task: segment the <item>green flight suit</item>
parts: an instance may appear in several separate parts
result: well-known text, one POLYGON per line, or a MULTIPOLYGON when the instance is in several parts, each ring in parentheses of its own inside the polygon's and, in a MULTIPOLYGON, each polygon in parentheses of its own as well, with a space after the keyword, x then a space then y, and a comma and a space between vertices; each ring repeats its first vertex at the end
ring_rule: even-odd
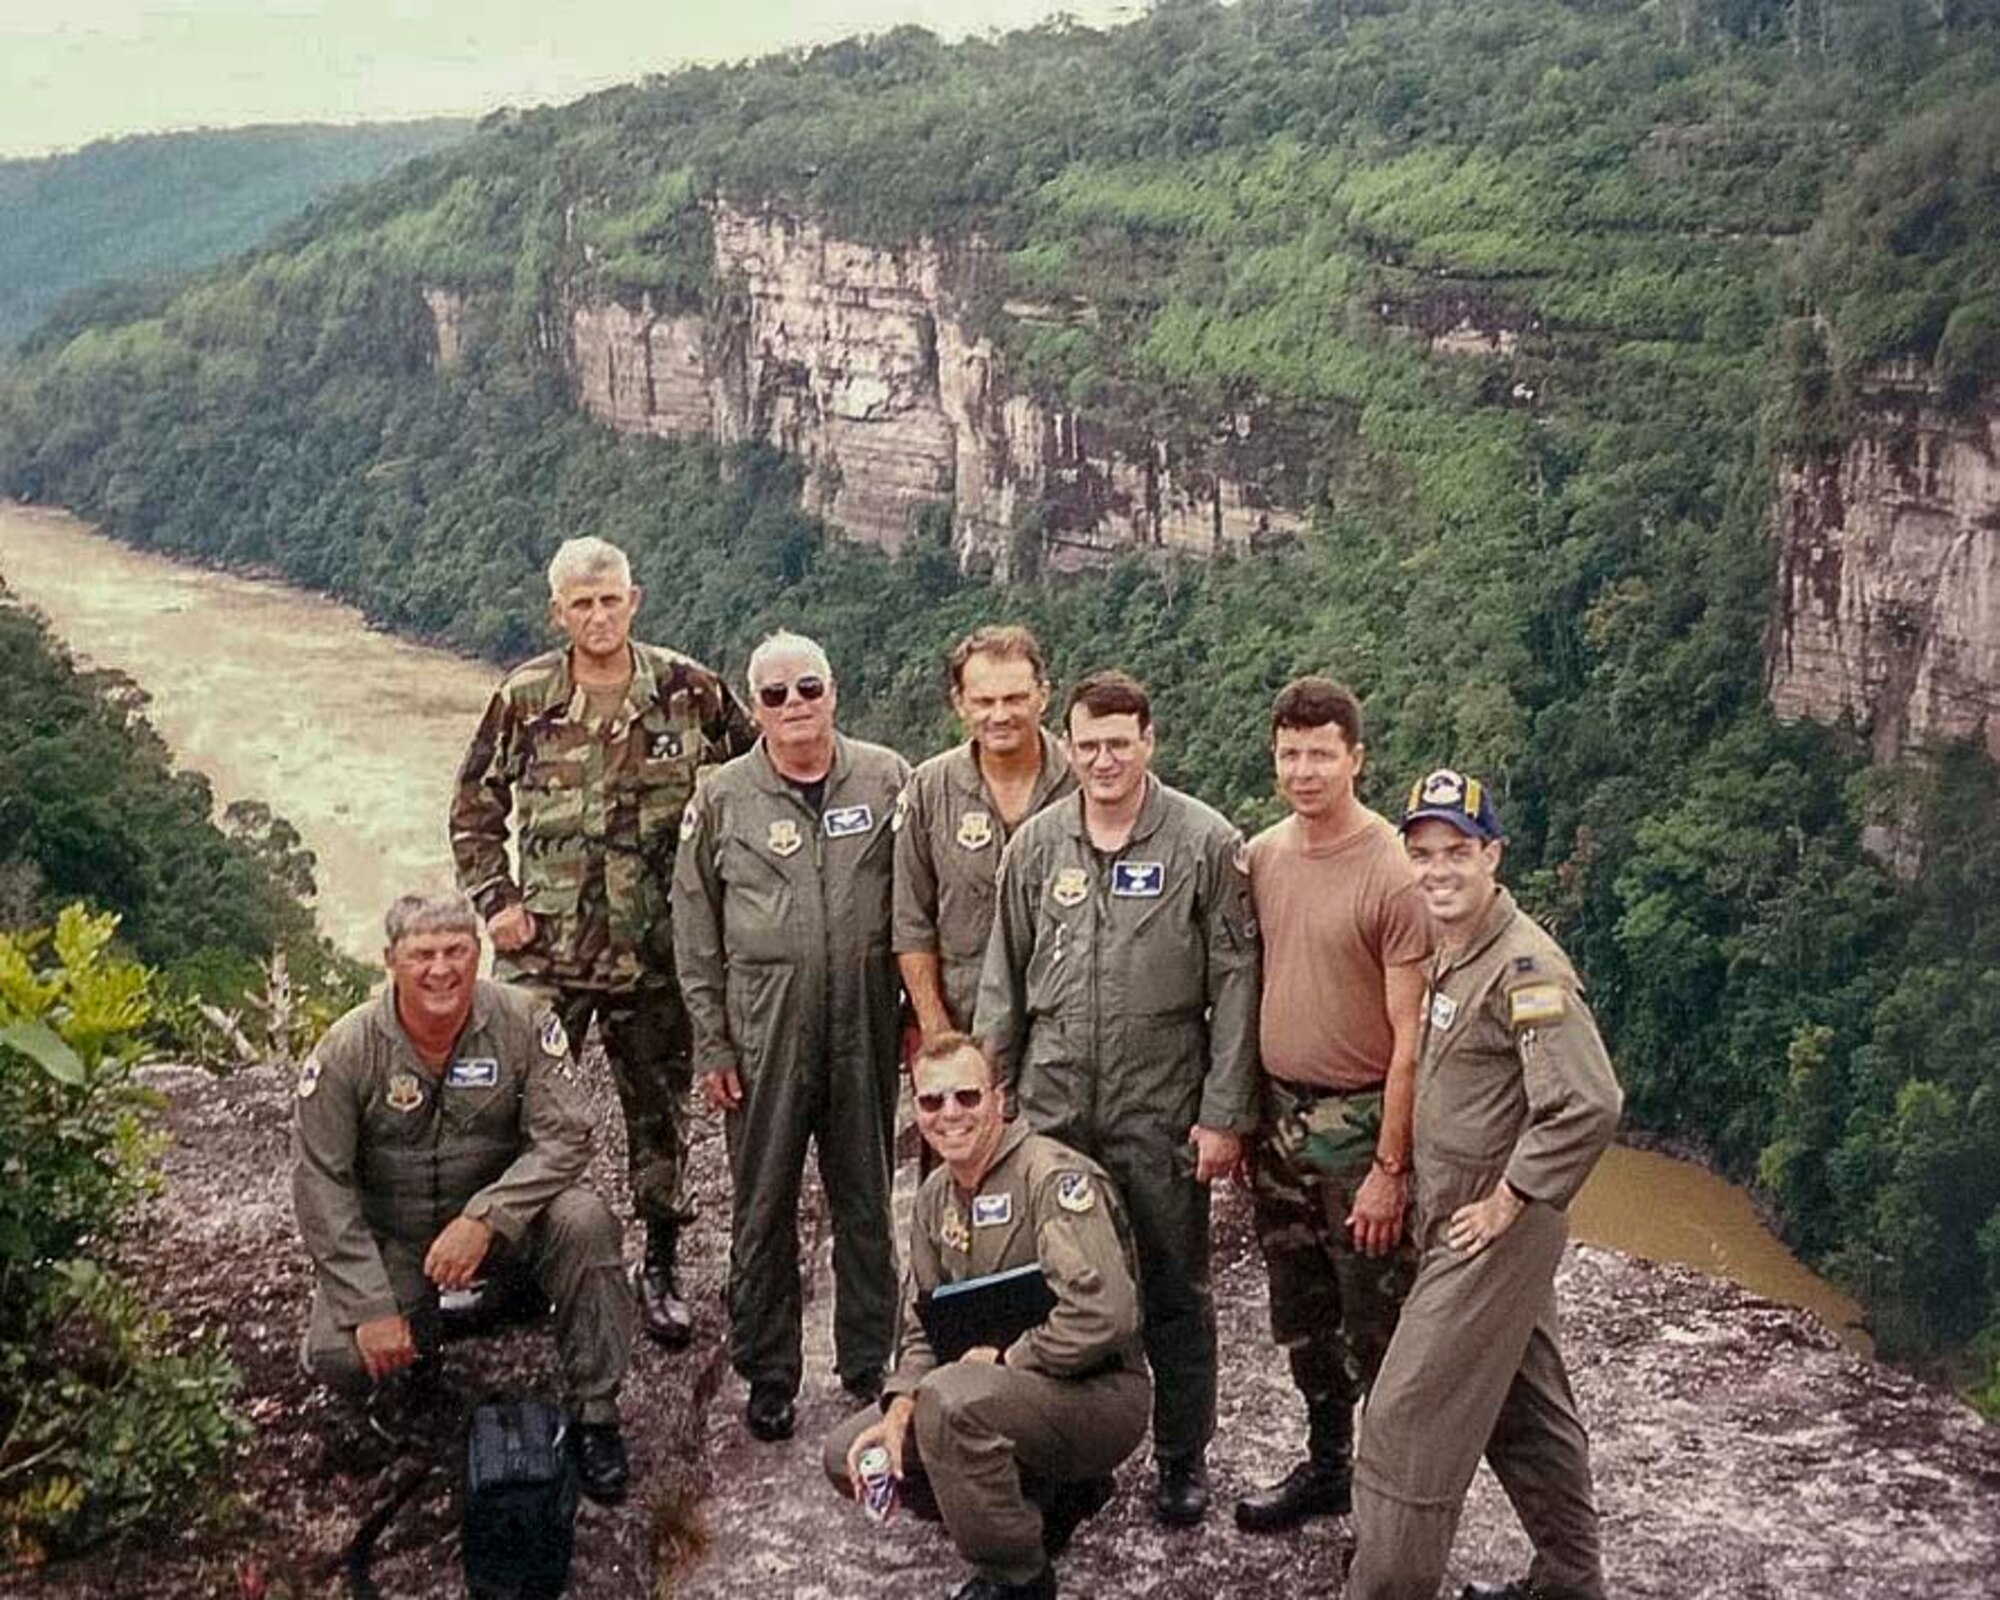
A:
POLYGON ((774 768, 762 744, 709 776, 685 815, 673 882, 673 922, 678 968, 693 1026, 696 1069, 702 1074, 736 1071, 744 1101, 724 1122, 733 1188, 729 1290, 731 1362, 745 1379, 797 1388, 802 1369, 797 1223, 800 1186, 808 1141, 814 1142, 834 1232, 836 1361, 843 1380, 879 1374, 890 1354, 895 1312, 895 1257, 889 1204, 901 1010, 900 988, 890 945, 893 810, 910 768, 890 749, 838 736, 820 812, 774 768))
POLYGON ((667 891, 681 815, 700 770, 748 750, 755 734, 740 704, 708 669, 668 649, 633 643, 633 675, 620 711, 606 722, 592 716, 588 696, 571 680, 568 650, 547 652, 515 669, 499 686, 462 763, 449 820, 459 881, 484 918, 522 902, 537 920, 532 944, 497 958, 496 976, 528 986, 558 1010, 574 1048, 581 1052, 593 1015, 597 1018, 623 1113, 632 1196, 641 1220, 670 1228, 693 1219, 686 1183, 690 1043, 687 1019, 674 978, 667 891), (506 852, 510 818, 519 840, 518 877, 506 852))
POLYGON ((420 1060, 397 1019, 392 988, 351 1011, 330 1029, 300 1071, 295 1099, 293 1193, 300 1232, 316 1272, 304 1354, 309 1372, 341 1388, 366 1387, 353 1330, 363 1322, 400 1313, 424 1329, 434 1326, 436 1293, 422 1271, 423 1256, 442 1229, 460 1215, 488 1222, 495 1235, 488 1266, 497 1270, 510 1255, 526 1261, 555 1305, 557 1338, 569 1399, 584 1421, 616 1421, 616 1395, 628 1363, 636 1312, 621 1266, 619 1227, 602 1200, 580 1185, 591 1155, 590 1118, 567 1075, 566 1041, 551 1011, 523 991, 481 980, 450 1064, 436 1072, 420 1060))
MULTIPOLYGON (((904 1500, 919 1515, 935 1509, 962 1553, 994 1582, 1027 1583, 1044 1567, 1040 1498, 1062 1481, 1107 1476, 1136 1448, 1146 1429, 1150 1389, 1142 1347, 1132 1241, 1119 1196, 1097 1164, 1018 1122, 1008 1126, 994 1160, 974 1194, 960 1191, 947 1168, 932 1172, 914 1200, 897 1361, 884 1396, 911 1395, 917 1404, 904 1456, 904 1500), (1043 1324, 1011 1342, 998 1366, 969 1362, 938 1363, 916 1310, 920 1299, 940 1286, 1039 1263, 1058 1301, 1043 1324)), ((837 1489, 850 1493, 845 1460, 856 1436, 881 1418, 883 1408, 870 1406, 832 1432, 824 1447, 822 1464, 837 1489)))
POLYGON ((1366 1407, 1355 1473, 1356 1554, 1345 1591, 1350 1600, 1435 1600, 1466 1491, 1483 1453, 1518 1513, 1535 1549, 1529 1577, 1537 1592, 1570 1600, 1603 1600, 1604 1588, 1586 1439, 1558 1348, 1553 1280, 1567 1237, 1566 1208, 1613 1137, 1623 1098, 1573 969, 1557 945, 1501 891, 1465 946, 1440 952, 1434 963, 1419 1060, 1414 1135, 1420 1267, 1366 1407), (1528 1204, 1508 1230, 1482 1252, 1460 1252, 1445 1242, 1452 1213, 1489 1195, 1503 1178, 1528 1204))
POLYGON ((1003 856, 997 913, 982 979, 976 1027, 1028 1123, 1101 1162, 1118 1185, 1131 1217, 1141 1269, 1146 1348, 1155 1375, 1154 1450, 1162 1460, 1200 1454, 1214 1431, 1217 1333, 1209 1283, 1209 1195, 1196 1178, 1191 1126, 1248 1134, 1257 1124, 1259 963, 1242 836, 1213 809, 1149 778, 1146 798, 1129 840, 1115 860, 1103 859, 1089 841, 1080 796, 1062 801, 1024 823, 1003 856))
MULTIPOLYGON (((895 952, 938 955, 945 1002, 955 1028, 968 1032, 973 1024, 980 980, 994 914, 999 860, 1012 835, 981 775, 976 744, 969 741, 919 764, 900 800, 895 821, 895 890, 893 944, 895 952)), ((1040 729, 1041 768, 1027 807, 1030 817, 1075 790, 1076 785, 1059 742, 1040 729)))

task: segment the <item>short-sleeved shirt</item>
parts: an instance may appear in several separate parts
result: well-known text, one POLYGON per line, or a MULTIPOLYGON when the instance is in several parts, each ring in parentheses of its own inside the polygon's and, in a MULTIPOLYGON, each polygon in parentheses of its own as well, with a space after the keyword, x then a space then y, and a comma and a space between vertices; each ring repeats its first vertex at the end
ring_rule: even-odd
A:
POLYGON ((1431 925, 1399 837, 1389 821, 1365 810, 1363 826, 1331 845, 1308 846, 1296 818, 1288 818, 1255 837, 1249 848, 1252 892, 1264 948, 1259 1050, 1265 1072, 1279 1079, 1317 1089, 1351 1092, 1379 1087, 1386 1078, 1394 1042, 1384 996, 1384 972, 1389 967, 1425 961, 1435 945, 1431 925))

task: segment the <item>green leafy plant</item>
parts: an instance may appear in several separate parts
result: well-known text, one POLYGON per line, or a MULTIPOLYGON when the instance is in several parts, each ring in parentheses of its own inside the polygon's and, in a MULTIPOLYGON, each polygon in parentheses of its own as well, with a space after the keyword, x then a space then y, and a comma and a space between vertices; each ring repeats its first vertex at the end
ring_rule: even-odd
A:
POLYGON ((232 1365, 206 1337, 177 1347, 168 1325, 106 1263, 117 1226, 155 1185, 159 1137, 147 1126, 157 1098, 132 1078, 150 1008, 150 973, 110 953, 118 920, 71 906, 50 930, 0 935, 0 1564, 25 1567, 142 1524, 173 1507, 219 1464, 241 1430, 226 1406, 237 1379, 232 1365))

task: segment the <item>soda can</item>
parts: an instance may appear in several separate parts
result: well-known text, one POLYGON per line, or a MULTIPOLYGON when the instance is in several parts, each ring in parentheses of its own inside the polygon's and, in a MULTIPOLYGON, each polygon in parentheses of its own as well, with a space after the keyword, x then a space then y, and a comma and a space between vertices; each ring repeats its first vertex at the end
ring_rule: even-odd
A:
POLYGON ((861 1485, 861 1501, 864 1513, 877 1524, 887 1521, 896 1503, 897 1485, 892 1469, 890 1455, 886 1448, 878 1445, 862 1452, 857 1464, 861 1485))

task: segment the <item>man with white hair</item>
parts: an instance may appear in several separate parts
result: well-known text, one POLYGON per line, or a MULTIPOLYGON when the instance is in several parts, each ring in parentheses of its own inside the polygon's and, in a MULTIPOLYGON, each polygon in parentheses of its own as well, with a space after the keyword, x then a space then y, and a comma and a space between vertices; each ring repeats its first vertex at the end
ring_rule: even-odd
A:
POLYGON ((900 994, 890 935, 894 808, 911 769, 898 753, 836 732, 836 683, 822 647, 801 635, 779 632, 758 645, 748 668, 759 743, 709 777, 685 812, 672 886, 676 961, 694 1030, 696 1062, 706 1100, 724 1113, 733 1195, 729 1304, 731 1363, 750 1385, 747 1425, 760 1440, 789 1437, 802 1370, 802 1307, 796 1227, 806 1145, 814 1143, 834 1233, 836 1367, 849 1394, 872 1400, 880 1391, 895 1326, 896 1278, 890 1207, 894 1107, 898 1085, 900 994))
POLYGON ((692 1081, 688 1025, 673 969, 667 890, 682 814, 700 770, 748 750, 753 734, 741 707, 717 676, 685 655, 631 640, 631 625, 642 598, 623 552, 601 538, 565 541, 548 568, 551 619, 567 643, 516 668, 498 687, 461 766, 449 826, 459 879, 482 915, 496 952, 496 975, 528 987, 552 1004, 575 1051, 595 1017, 624 1113, 633 1203, 647 1235, 636 1283, 645 1331, 670 1347, 687 1344, 694 1324, 676 1279, 678 1237, 694 1216, 686 1184, 688 1098, 692 1081), (517 844, 518 872, 507 853, 510 819, 517 844))

